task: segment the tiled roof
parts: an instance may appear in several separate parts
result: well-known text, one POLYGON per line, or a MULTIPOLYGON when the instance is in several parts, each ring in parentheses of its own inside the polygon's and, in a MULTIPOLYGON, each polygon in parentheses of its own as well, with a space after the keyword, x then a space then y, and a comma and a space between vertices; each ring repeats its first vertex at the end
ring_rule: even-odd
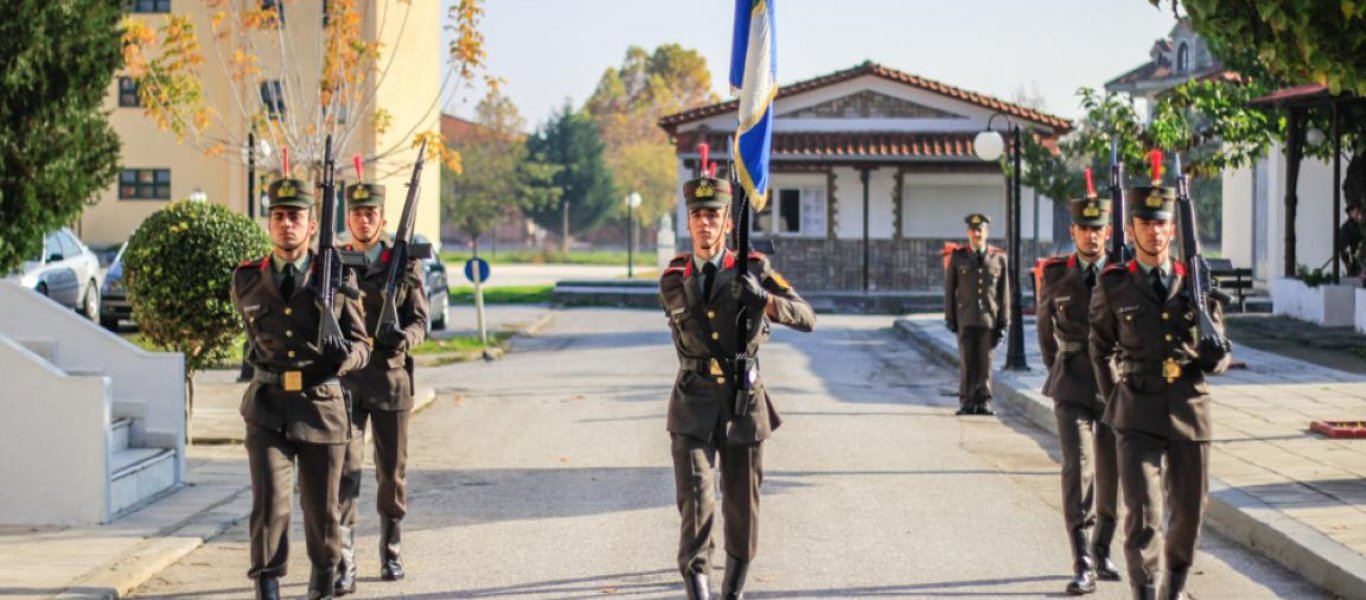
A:
MULTIPOLYGON (((777 98, 784 98, 866 75, 872 75, 966 102, 1050 127, 1062 133, 1071 129, 1071 122, 1062 118, 988 96, 927 79, 869 61, 852 68, 780 87, 777 98)), ((738 110, 738 101, 733 100, 704 106, 664 117, 659 121, 659 125, 672 134, 678 125, 738 110)))
MULTIPOLYGON (((881 159, 911 158, 979 161, 973 151, 973 142, 976 132, 925 133, 920 132, 774 132, 772 154, 775 160, 795 160, 828 158, 881 159)), ((725 155, 726 133, 713 133, 708 136, 708 143, 718 150, 718 155, 725 155)), ((688 140, 679 140, 681 147, 692 148, 696 145, 692 135, 688 140)))

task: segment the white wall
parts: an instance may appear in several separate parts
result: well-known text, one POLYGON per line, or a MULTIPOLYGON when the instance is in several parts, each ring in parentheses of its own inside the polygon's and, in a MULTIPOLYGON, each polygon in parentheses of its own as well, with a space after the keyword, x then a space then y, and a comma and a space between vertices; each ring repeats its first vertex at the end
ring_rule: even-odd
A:
MULTIPOLYGON (((991 220, 991 238, 1002 239, 1006 236, 1006 183, 1002 176, 995 174, 907 174, 904 179, 904 202, 903 235, 907 237, 930 238, 944 237, 955 238, 965 236, 964 216, 975 212, 987 215, 991 220)), ((1030 188, 1022 186, 1021 201, 1021 239, 1032 239, 1034 230, 1034 191, 1030 188)), ((1040 196, 1039 201, 1039 239, 1051 241, 1053 234, 1053 200, 1040 196)))
POLYGON ((1251 267, 1253 260, 1253 168, 1249 168, 1225 170, 1222 176, 1222 221, 1221 225, 1222 255, 1239 267, 1251 267))
MULTIPOLYGON (((1296 263, 1312 268, 1319 268, 1331 257, 1334 216, 1332 208, 1332 173, 1331 162, 1305 158, 1301 165, 1297 194, 1296 227, 1296 263)), ((1252 266, 1253 206, 1254 170, 1250 168, 1226 171, 1223 177, 1223 253, 1239 267, 1252 266)), ((1265 184, 1268 189, 1267 276, 1272 279, 1285 276, 1283 265, 1285 253, 1284 243, 1286 162, 1282 146, 1278 144, 1271 148, 1267 157, 1265 184)), ((1348 160, 1345 156, 1342 165, 1344 179, 1348 160)), ((1337 218, 1346 219, 1341 210, 1337 218)))
MULTIPOLYGON (((838 229, 835 234, 841 239, 863 239, 863 187, 860 171, 849 167, 835 168, 838 229)), ((869 238, 874 239, 892 239, 894 216, 892 197, 895 183, 894 178, 895 170, 890 167, 869 171, 869 238)))

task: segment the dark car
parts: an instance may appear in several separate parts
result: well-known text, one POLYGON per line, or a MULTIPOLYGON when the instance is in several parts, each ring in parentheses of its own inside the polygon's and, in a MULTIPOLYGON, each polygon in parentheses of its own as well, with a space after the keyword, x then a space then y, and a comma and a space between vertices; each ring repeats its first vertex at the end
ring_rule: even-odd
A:
POLYGON ((101 325, 110 330, 117 330, 121 319, 131 319, 131 305, 128 301, 122 273, 123 268, 122 259, 127 246, 126 241, 118 250, 105 275, 104 282, 101 290, 99 316, 101 325))
MULTIPOLYGON (((429 302, 429 325, 432 330, 445 330, 447 326, 447 314, 449 306, 449 286, 446 266, 441 260, 439 254, 439 244, 432 244, 432 257, 423 260, 424 280, 429 302)), ((430 243, 425 236, 418 234, 414 234, 413 242, 419 244, 430 243)))

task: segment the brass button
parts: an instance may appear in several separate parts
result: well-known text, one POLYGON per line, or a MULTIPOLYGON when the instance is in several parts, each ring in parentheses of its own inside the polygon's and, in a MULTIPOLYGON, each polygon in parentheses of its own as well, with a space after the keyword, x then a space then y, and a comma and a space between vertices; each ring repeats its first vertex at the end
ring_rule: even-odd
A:
POLYGON ((715 332, 714 331, 711 335, 711 336, 713 340, 719 340, 719 333, 715 332))
POLYGON ((1163 320, 1169 320, 1170 316, 1168 312, 1163 312, 1161 316, 1163 320))
POLYGON ((290 358, 294 358, 296 355, 295 351, 291 350, 287 352, 287 356, 290 358))
POLYGON ((292 330, 286 330, 285 333, 286 337, 293 337, 294 333, 292 330))
POLYGON ((1172 335, 1171 334, 1167 334, 1165 337, 1166 341, 1170 342, 1174 339, 1172 335))
POLYGON ((709 319, 715 319, 716 315, 714 310, 708 310, 707 315, 709 319))
POLYGON ((723 377, 718 377, 717 379, 717 383, 722 385, 726 383, 726 379, 723 377))
POLYGON ((285 307, 283 313, 286 315, 292 315, 292 308, 288 307, 285 307))

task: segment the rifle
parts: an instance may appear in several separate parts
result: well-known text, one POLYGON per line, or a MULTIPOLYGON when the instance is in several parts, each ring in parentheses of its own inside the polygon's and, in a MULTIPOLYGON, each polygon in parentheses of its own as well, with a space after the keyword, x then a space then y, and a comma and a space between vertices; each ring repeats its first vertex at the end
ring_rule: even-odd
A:
POLYGON ((407 194, 396 234, 390 249, 390 260, 387 267, 383 303, 379 318, 377 331, 381 330, 387 325, 396 328, 400 328, 397 310, 398 287, 410 258, 430 258, 432 249, 430 244, 412 244, 411 239, 416 207, 420 193, 420 179, 424 164, 427 141, 424 137, 421 143, 418 156, 410 180, 407 185, 407 194))
POLYGON ((1111 140, 1111 147, 1110 170, 1111 174, 1110 193, 1112 202, 1111 207, 1111 243, 1108 262, 1115 264, 1124 262, 1132 258, 1127 247, 1127 242, 1125 229, 1126 209, 1123 192, 1123 183, 1124 175, 1122 163, 1119 159, 1118 138, 1112 135, 1111 140))
MULTIPOLYGON (((753 324, 748 309, 742 302, 735 318, 739 342, 734 360, 734 380, 736 384, 736 394, 733 413, 737 418, 749 415, 753 398, 753 384, 758 380, 758 361, 748 354, 749 333, 753 324)), ((739 182, 734 165, 736 149, 733 139, 728 138, 727 174, 735 200, 734 205, 736 227, 735 231, 737 259, 737 280, 749 272, 750 235, 750 200, 744 188, 739 182)))
POLYGON ((1208 301, 1212 298, 1222 304, 1228 304, 1228 295, 1212 286, 1208 265, 1201 253, 1197 232, 1195 211, 1189 193, 1188 178, 1182 170, 1180 153, 1175 155, 1175 166, 1177 173, 1177 200, 1181 233, 1182 253, 1189 275, 1185 280, 1185 287, 1196 312, 1200 351, 1204 352, 1208 348, 1228 352, 1231 347, 1229 341, 1216 328, 1209 313, 1208 301))
POLYGON ((341 338, 343 334, 334 315, 335 295, 339 292, 356 299, 360 298, 359 290, 343 283, 343 265, 363 264, 363 255, 343 252, 335 245, 336 221, 335 162, 332 149, 332 135, 326 136, 321 201, 322 206, 320 218, 318 241, 318 276, 315 282, 315 292, 321 306, 321 314, 317 342, 320 349, 323 345, 324 340, 332 337, 341 338))

